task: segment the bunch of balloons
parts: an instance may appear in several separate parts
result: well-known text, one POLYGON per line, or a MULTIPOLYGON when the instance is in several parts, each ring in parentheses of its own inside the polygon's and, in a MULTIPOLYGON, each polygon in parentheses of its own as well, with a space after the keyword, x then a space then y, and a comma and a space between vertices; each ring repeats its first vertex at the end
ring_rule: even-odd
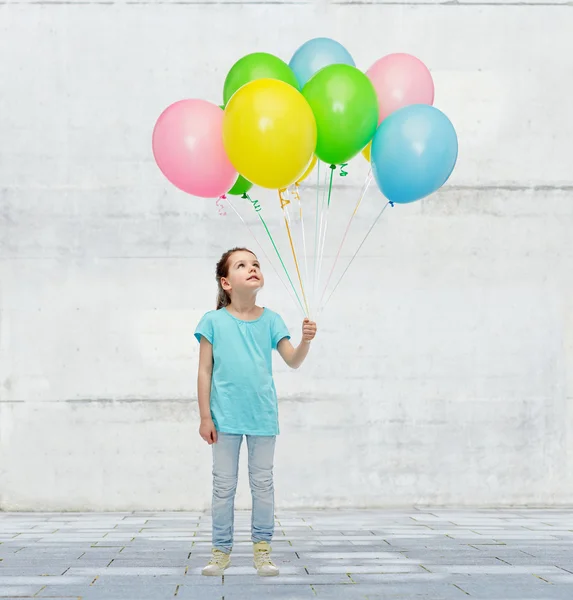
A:
POLYGON ((378 60, 364 73, 357 68, 351 55, 340 43, 328 38, 316 38, 305 43, 297 50, 288 64, 276 56, 261 52, 250 54, 237 61, 227 75, 223 90, 223 106, 197 99, 182 100, 171 105, 160 116, 153 131, 153 151, 157 164, 167 179, 180 189, 195 196, 215 198, 227 193, 242 195, 254 185, 281 190, 298 183, 309 175, 318 159, 330 165, 344 164, 361 152, 371 163, 374 177, 380 189, 390 202, 405 203, 420 199, 434 192, 447 181, 456 163, 458 146, 454 128, 446 116, 433 106, 434 85, 430 72, 420 60, 408 54, 391 54, 378 60))

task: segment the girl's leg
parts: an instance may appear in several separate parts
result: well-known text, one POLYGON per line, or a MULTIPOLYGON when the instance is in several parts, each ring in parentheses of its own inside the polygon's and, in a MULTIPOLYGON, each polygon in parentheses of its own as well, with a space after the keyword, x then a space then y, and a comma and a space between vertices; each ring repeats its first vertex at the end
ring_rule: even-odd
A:
POLYGON ((257 543, 262 541, 270 542, 274 532, 274 496, 273 473, 274 453, 276 436, 247 436, 249 481, 252 495, 252 542, 257 543))
POLYGON ((243 436, 218 432, 218 441, 213 446, 213 494, 212 501, 213 547, 228 554, 231 552, 233 544, 234 522, 234 503, 237 484, 239 457, 243 436))

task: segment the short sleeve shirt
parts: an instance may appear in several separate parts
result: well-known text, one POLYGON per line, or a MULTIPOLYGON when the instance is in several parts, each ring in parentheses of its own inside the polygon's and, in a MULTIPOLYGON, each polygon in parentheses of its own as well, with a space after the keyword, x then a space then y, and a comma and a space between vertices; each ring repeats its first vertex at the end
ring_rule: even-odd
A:
POLYGON ((277 396, 272 371, 272 350, 276 350, 279 342, 284 338, 291 338, 283 320, 277 313, 265 308, 258 319, 251 321, 244 321, 231 314, 226 308, 207 312, 196 327, 195 336, 199 342, 202 336, 213 345, 213 367, 210 404, 212 417, 217 430, 224 433, 269 436, 273 436, 279 433, 277 396))

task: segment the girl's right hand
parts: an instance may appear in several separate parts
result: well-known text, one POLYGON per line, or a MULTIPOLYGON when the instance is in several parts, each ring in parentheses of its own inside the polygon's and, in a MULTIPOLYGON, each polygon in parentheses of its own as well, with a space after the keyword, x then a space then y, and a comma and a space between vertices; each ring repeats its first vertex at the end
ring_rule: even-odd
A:
POLYGON ((201 437, 210 445, 217 442, 217 431, 214 424, 213 420, 209 418, 210 419, 201 420, 199 431, 201 437))

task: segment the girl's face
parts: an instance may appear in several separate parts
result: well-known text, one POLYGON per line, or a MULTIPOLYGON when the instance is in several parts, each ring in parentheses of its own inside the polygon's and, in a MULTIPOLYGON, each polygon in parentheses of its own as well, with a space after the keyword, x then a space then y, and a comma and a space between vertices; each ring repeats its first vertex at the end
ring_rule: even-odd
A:
POLYGON ((264 285, 264 278, 260 268, 260 264, 255 255, 245 251, 239 251, 232 254, 228 260, 228 277, 222 278, 221 283, 224 290, 230 293, 234 292, 242 294, 246 292, 258 292, 264 285))

